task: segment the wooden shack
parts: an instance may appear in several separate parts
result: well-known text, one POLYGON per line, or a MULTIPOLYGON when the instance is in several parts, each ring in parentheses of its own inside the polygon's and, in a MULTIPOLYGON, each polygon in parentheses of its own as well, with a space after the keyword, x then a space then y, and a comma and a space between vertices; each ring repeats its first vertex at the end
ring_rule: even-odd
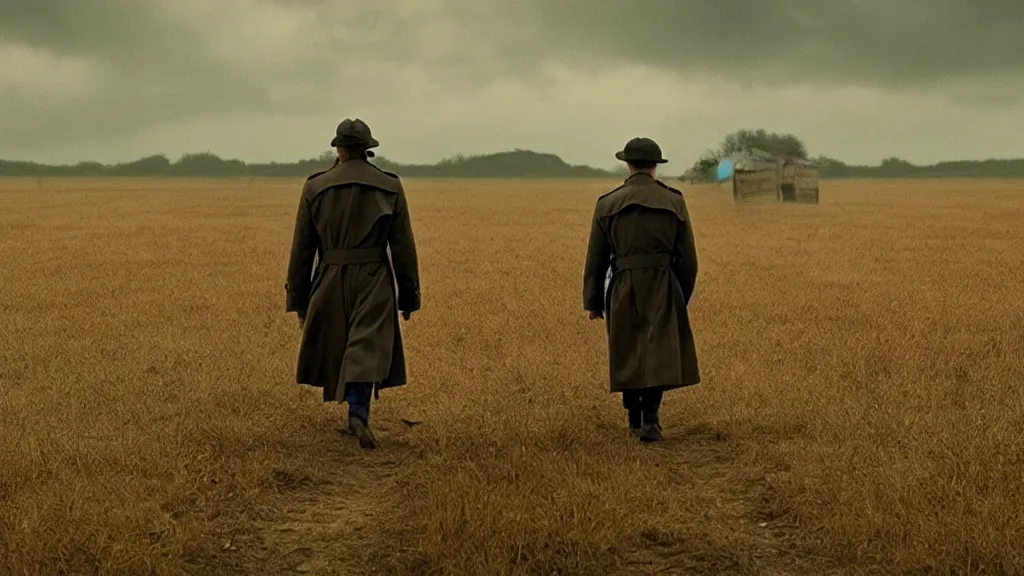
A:
POLYGON ((759 149, 751 149, 732 158, 734 165, 732 179, 733 197, 737 203, 766 203, 787 202, 819 204, 819 173, 816 165, 809 161, 797 158, 777 157, 759 149))

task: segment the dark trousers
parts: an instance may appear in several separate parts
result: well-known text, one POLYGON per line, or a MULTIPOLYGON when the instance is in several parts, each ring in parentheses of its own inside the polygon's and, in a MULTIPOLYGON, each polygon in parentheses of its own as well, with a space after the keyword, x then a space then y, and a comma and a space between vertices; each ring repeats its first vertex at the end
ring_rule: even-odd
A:
POLYGON ((664 392, 664 388, 645 388, 647 389, 624 390, 622 393, 623 407, 631 412, 638 411, 644 414, 654 415, 658 413, 662 403, 664 392))
POLYGON ((371 398, 373 389, 373 383, 365 382, 350 382, 345 384, 344 395, 343 401, 348 403, 348 413, 350 418, 354 416, 362 420, 365 424, 369 424, 371 398))

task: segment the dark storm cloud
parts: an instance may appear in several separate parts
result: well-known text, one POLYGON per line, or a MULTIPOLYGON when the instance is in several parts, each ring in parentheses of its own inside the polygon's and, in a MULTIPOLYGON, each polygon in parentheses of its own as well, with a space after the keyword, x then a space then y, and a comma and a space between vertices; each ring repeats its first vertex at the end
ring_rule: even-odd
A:
MULTIPOLYGON (((118 1, 5 0, 0 5, 0 40, 34 50, 50 64, 75 60, 89 65, 89 77, 99 89, 80 94, 68 93, 60 103, 47 98, 36 104, 37 90, 27 86, 18 97, 23 101, 20 112, 30 114, 34 123, 15 123, 18 137, 27 137, 36 130, 58 130, 71 128, 80 135, 93 136, 118 131, 141 121, 156 122, 177 117, 179 110, 191 109, 201 113, 221 113, 221 103, 231 100, 237 105, 264 105, 256 92, 242 91, 245 97, 239 99, 235 87, 246 87, 245 77, 235 78, 231 89, 224 86, 222 71, 203 52, 204 43, 196 29, 163 19, 152 7, 140 2, 118 1), (197 107, 198 93, 202 93, 202 105, 197 107)), ((42 85, 46 77, 63 73, 58 67, 40 69, 35 72, 42 85)))
POLYGON ((45 46, 55 51, 74 54, 99 52, 104 53, 108 47, 115 46, 125 50, 130 48, 135 41, 145 38, 158 27, 151 21, 150 12, 143 4, 120 0, 81 0, 77 1, 59 0, 3 0, 0 4, 0 33, 5 40, 19 41, 36 46, 45 46))
POLYGON ((934 84, 948 78, 981 77, 1024 73, 1024 2, 1017 0, 804 0, 685 2, 678 0, 382 0, 373 3, 317 0, 222 0, 163 2, 136 0, 0 0, 0 40, 24 44, 53 54, 92 59, 113 71, 130 91, 146 83, 150 92, 172 91, 176 101, 190 102, 189 94, 215 104, 229 98, 234 106, 269 111, 275 106, 267 93, 269 83, 315 84, 324 71, 351 59, 403 66, 419 66, 447 82, 485 83, 507 76, 529 79, 538 73, 540 62, 556 62, 580 68, 602 69, 621 64, 644 64, 679 73, 724 79, 744 72, 737 82, 878 85, 895 88, 934 84), (243 66, 209 47, 219 27, 247 26, 247 18, 263 13, 272 19, 275 14, 302 13, 309 17, 300 33, 278 46, 280 59, 243 66))
POLYGON ((39 56, 39 68, 33 72, 38 82, 20 86, 18 91, 3 85, 4 74, 0 74, 0 86, 8 105, 0 117, 8 127, 1 139, 29 138, 38 131, 58 131, 74 125, 72 137, 96 137, 185 118, 190 120, 256 113, 284 113, 307 110, 323 98, 324 80, 335 69, 344 72, 344 59, 354 56, 364 62, 404 60, 416 52, 406 43, 387 41, 402 37, 408 22, 389 13, 395 4, 379 3, 358 10, 320 3, 272 3, 255 0, 148 2, 140 0, 0 0, 0 47, 29 49, 39 56), (82 83, 93 89, 46 95, 46 77, 62 74, 60 69, 44 66, 77 61, 89 66, 89 73, 82 83), (290 34, 274 35, 290 26, 290 34))
POLYGON ((299 122, 313 135, 342 115, 359 111, 384 119, 409 143, 408 156, 424 147, 434 150, 437 130, 445 130, 454 154, 468 141, 477 147, 524 146, 545 135, 571 151, 626 128, 609 126, 605 118, 630 106, 635 112, 620 122, 647 122, 651 130, 671 122, 685 123, 688 134, 704 122, 710 141, 748 114, 743 123, 773 121, 776 129, 789 129, 815 107, 817 117, 835 123, 818 138, 841 132, 844 150, 869 155, 877 133, 853 137, 867 116, 883 127, 922 123, 917 133, 946 134, 947 149, 964 140, 951 121, 933 121, 957 115, 962 131, 975 130, 979 142, 1016 142, 999 130, 1019 116, 1024 93, 1024 0, 792 0, 756 1, 619 0, 0 0, 0 155, 76 155, 85 147, 106 158, 134 156, 131 144, 162 134, 171 139, 151 145, 163 149, 195 151, 212 146, 237 146, 246 154, 289 157, 307 133, 292 130, 299 122), (291 145, 266 138, 271 125, 280 132, 295 132, 291 145), (1007 111, 990 127, 995 107, 1007 111), (574 113, 576 125, 559 127, 574 113))
POLYGON ((497 53, 528 62, 542 57, 596 67, 620 63, 641 63, 669 70, 711 76, 750 73, 755 80, 898 87, 936 83, 948 78, 979 77, 1024 73, 1024 2, 1017 0, 803 0, 686 2, 679 0, 634 0, 629 2, 598 0, 494 0, 477 4, 477 10, 464 10, 458 2, 449 3, 451 14, 477 33, 479 43, 500 42, 505 45, 497 53), (509 12, 519 20, 508 23, 509 12))

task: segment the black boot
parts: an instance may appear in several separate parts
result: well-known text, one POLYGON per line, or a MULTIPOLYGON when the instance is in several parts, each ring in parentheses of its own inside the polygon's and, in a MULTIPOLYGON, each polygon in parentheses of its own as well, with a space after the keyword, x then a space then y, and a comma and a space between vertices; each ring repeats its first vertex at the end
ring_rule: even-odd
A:
POLYGON ((366 449, 375 449, 378 445, 377 440, 369 426, 371 397, 374 387, 373 383, 365 382, 350 382, 345 384, 345 400, 348 404, 348 429, 351 434, 357 437, 361 448, 366 449))
POLYGON ((663 439, 662 430, 659 419, 658 411, 648 411, 643 413, 642 417, 643 423, 640 432, 640 437, 641 441, 649 443, 661 441, 663 439))
POLYGON ((367 422, 357 415, 349 413, 348 422, 348 431, 352 434, 359 440, 360 447, 364 449, 375 449, 379 445, 374 435, 367 422))

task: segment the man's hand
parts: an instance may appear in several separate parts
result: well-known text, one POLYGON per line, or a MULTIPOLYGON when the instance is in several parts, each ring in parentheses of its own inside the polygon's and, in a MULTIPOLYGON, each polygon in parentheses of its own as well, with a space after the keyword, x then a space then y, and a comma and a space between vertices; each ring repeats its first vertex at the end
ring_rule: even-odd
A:
POLYGON ((411 319, 412 312, 404 311, 400 313, 403 319, 403 320, 407 321, 411 319))
POLYGON ((603 319, 604 317, 603 312, 599 311, 588 311, 588 316, 589 320, 594 320, 603 319))

